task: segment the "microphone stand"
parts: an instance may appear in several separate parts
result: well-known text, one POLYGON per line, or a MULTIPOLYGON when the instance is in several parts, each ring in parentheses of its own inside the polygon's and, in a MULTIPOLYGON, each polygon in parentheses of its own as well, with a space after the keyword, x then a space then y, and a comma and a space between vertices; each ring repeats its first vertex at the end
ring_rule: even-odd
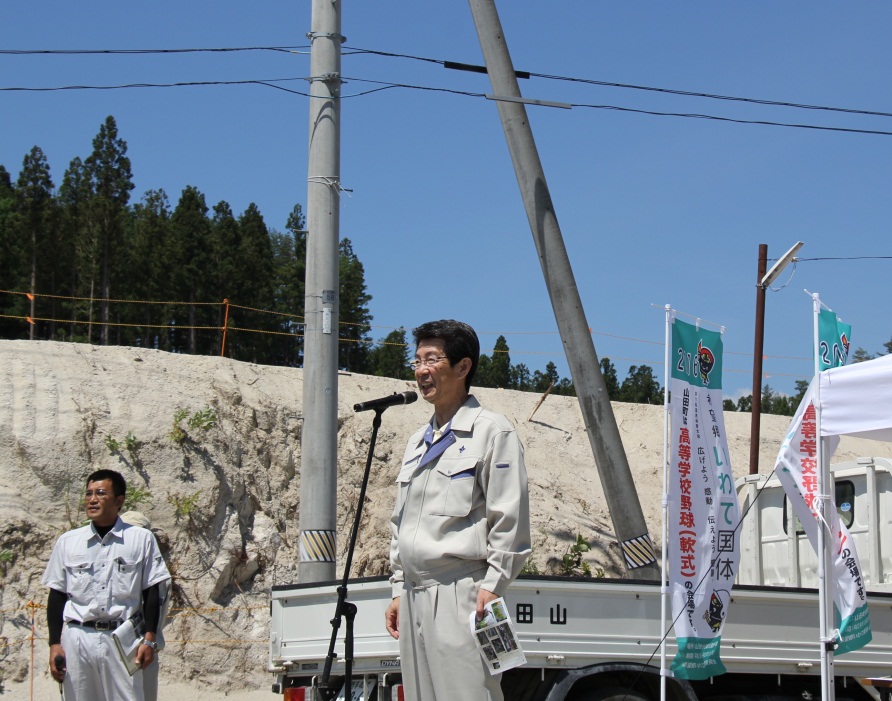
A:
POLYGON ((387 407, 374 408, 373 427, 364 475, 359 496, 359 501, 354 519, 341 585, 337 588, 338 598, 334 616, 331 620, 332 632, 322 678, 318 688, 323 701, 332 701, 338 695, 339 687, 330 687, 330 676, 332 665, 336 658, 334 650, 342 616, 346 621, 345 644, 345 698, 351 698, 353 657, 353 625, 357 610, 356 605, 347 601, 348 589, 348 580, 356 543, 378 432, 381 424, 381 415, 387 407))

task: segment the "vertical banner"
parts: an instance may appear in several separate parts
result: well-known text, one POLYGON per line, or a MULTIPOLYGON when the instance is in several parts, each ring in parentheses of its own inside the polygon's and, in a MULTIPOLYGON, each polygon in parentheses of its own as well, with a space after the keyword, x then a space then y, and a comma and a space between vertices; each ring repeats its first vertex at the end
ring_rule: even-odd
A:
POLYGON ((851 338, 851 325, 842 323, 834 312, 827 309, 821 308, 818 322, 819 330, 819 372, 831 368, 844 366, 847 361, 851 338))
POLYGON ((670 401, 671 430, 670 435, 668 502, 668 574, 678 651, 670 667, 676 677, 694 680, 708 678, 725 672, 719 653, 722 629, 730 602, 732 585, 738 569, 739 551, 737 532, 740 516, 732 471, 729 461, 722 407, 722 343, 721 334, 675 320, 672 326, 670 401))
MULTIPOLYGON (((822 440, 817 431, 815 401, 815 381, 802 400, 779 452, 775 471, 812 547, 818 552, 818 529, 821 523, 817 500, 818 492, 818 479, 817 442, 822 440)), ((833 653, 837 655, 858 649, 871 641, 872 633, 860 563, 853 540, 846 527, 839 519, 832 495, 829 506, 828 541, 832 547, 833 569, 833 597, 836 608, 836 625, 839 630, 839 646, 833 653)), ((825 459, 829 460, 838 442, 838 436, 825 439, 825 459)))

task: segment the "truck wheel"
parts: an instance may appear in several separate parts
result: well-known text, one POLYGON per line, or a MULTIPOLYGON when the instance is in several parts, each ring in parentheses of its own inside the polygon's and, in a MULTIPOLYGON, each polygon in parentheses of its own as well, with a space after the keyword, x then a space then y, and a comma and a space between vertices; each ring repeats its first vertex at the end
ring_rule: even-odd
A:
POLYGON ((651 701, 649 697, 641 692, 621 687, 602 687, 604 688, 592 689, 577 697, 573 697, 574 701, 651 701))

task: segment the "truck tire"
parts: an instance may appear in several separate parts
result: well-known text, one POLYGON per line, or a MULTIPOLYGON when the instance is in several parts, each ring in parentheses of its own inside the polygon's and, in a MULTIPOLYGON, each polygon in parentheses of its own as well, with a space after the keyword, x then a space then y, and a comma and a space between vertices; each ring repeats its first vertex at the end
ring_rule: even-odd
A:
POLYGON ((572 701, 652 701, 648 696, 638 691, 616 686, 588 690, 577 696, 572 697, 572 701))

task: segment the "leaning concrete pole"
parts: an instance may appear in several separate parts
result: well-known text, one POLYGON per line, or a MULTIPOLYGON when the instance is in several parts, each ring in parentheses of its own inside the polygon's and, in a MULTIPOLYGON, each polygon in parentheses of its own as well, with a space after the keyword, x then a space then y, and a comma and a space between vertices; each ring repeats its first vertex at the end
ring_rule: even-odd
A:
MULTIPOLYGON (((628 575, 642 579, 659 580, 659 569, 603 378, 594 346, 527 116, 523 102, 499 100, 497 104, 517 178, 584 420, 617 537, 622 547, 628 575)), ((495 96, 522 99, 494 0, 469 0, 478 35, 495 96)))
POLYGON ((338 403, 337 381, 339 305, 338 300, 339 281, 338 250, 339 243, 341 42, 340 0, 312 0, 312 31, 307 35, 311 42, 307 224, 307 260, 305 288, 303 421, 301 436, 299 535, 299 582, 315 582, 335 579, 336 546, 337 407, 338 403))

